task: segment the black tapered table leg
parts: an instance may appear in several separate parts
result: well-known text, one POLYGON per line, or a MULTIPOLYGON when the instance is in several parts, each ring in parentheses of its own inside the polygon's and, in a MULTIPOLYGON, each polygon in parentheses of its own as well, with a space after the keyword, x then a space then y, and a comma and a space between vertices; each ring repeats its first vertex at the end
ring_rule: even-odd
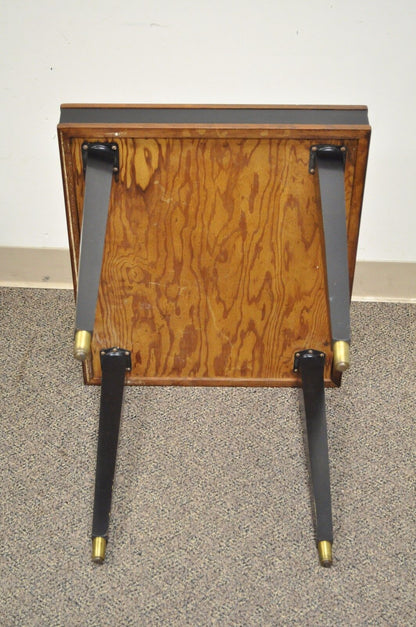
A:
POLYGON ((76 323, 74 343, 74 357, 82 362, 89 357, 91 350, 91 342, 94 325, 96 305, 99 287, 110 198, 113 178, 118 174, 118 145, 113 142, 84 142, 82 148, 85 176, 85 185, 77 287, 76 312, 76 323))
POLYGON ((101 351, 102 383, 101 394, 99 428, 97 452, 96 475, 92 535, 92 558, 94 562, 100 563, 104 561, 107 542, 112 495, 119 431, 124 386, 125 374, 131 367, 130 355, 129 351, 116 348, 101 351))
POLYGON ((312 483, 315 506, 316 520, 316 537, 321 565, 328 567, 332 562, 332 551, 333 535, 329 467, 324 385, 324 371, 325 355, 321 352, 309 349, 295 354, 295 369, 301 374, 306 421, 312 483))
POLYGON ((326 264, 326 274, 329 312, 331 328, 334 370, 342 372, 348 368, 350 363, 349 349, 350 345, 350 298, 348 256, 347 227, 346 213, 344 161, 346 154, 346 146, 324 145, 313 145, 311 151, 310 173, 317 173, 319 184, 320 200, 323 224, 326 264))

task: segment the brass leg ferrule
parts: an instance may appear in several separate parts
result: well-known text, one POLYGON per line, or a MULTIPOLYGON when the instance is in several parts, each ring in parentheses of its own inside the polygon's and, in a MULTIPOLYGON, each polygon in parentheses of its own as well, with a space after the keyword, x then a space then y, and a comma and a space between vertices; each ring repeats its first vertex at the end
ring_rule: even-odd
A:
POLYGON ((105 557, 107 540, 103 537, 96 537, 92 539, 92 561, 99 564, 103 564, 105 557))
POLYGON ((327 541, 320 541, 318 544, 318 550, 320 562, 322 566, 326 567, 330 567, 332 564, 332 546, 331 542, 327 541))
POLYGON ((349 343, 345 341, 335 341, 333 345, 333 353, 334 357, 333 366, 335 370, 342 372, 348 369, 350 365, 349 343))
POLYGON ((74 347, 74 358, 80 361, 83 361, 89 356, 91 348, 91 332, 83 330, 79 330, 75 332, 74 347))

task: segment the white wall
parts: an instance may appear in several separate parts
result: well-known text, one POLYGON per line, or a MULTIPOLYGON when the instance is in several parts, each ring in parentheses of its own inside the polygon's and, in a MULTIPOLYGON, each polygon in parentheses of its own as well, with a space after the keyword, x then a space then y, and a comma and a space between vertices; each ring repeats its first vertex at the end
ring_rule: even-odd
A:
POLYGON ((359 251, 361 260, 416 261, 416 169, 415 160, 416 62, 415 45, 416 3, 412 0, 252 0, 147 0, 2 0, 0 48, 2 110, 1 123, 0 246, 35 247, 68 247, 56 132, 60 102, 181 103, 368 104, 373 132, 359 251))

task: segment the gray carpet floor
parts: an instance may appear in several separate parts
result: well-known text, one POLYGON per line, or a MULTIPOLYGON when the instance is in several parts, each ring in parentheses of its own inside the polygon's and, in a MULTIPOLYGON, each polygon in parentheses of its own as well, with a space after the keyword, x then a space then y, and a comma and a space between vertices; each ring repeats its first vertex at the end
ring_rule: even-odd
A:
POLYGON ((102 567, 90 563, 90 534, 100 388, 83 386, 80 367, 71 357, 74 311, 72 293, 63 290, 1 289, 1 452, 0 625, 110 626, 114 625, 416 625, 415 578, 415 503, 416 307, 404 304, 353 303, 352 310, 353 344, 351 370, 344 375, 342 388, 326 391, 335 540, 333 568, 320 568, 315 546, 299 389, 126 388, 107 560, 102 567))

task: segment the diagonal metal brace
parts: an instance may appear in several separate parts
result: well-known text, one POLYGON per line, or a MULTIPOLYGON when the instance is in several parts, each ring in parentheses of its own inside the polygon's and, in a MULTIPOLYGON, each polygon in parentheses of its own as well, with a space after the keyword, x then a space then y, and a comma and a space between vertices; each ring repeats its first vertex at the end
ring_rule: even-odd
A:
POLYGON ((350 297, 348 259, 345 195, 344 173, 346 150, 344 146, 324 145, 315 145, 311 147, 309 170, 311 174, 318 173, 325 244, 327 286, 330 316, 331 331, 334 353, 334 368, 341 371, 346 369, 349 364, 350 324, 350 297))
POLYGON ((118 173, 118 145, 114 143, 91 143, 85 142, 82 146, 85 177, 85 185, 78 279, 75 340, 74 353, 75 358, 82 361, 88 357, 93 329, 102 263, 108 211, 113 175, 118 173))

